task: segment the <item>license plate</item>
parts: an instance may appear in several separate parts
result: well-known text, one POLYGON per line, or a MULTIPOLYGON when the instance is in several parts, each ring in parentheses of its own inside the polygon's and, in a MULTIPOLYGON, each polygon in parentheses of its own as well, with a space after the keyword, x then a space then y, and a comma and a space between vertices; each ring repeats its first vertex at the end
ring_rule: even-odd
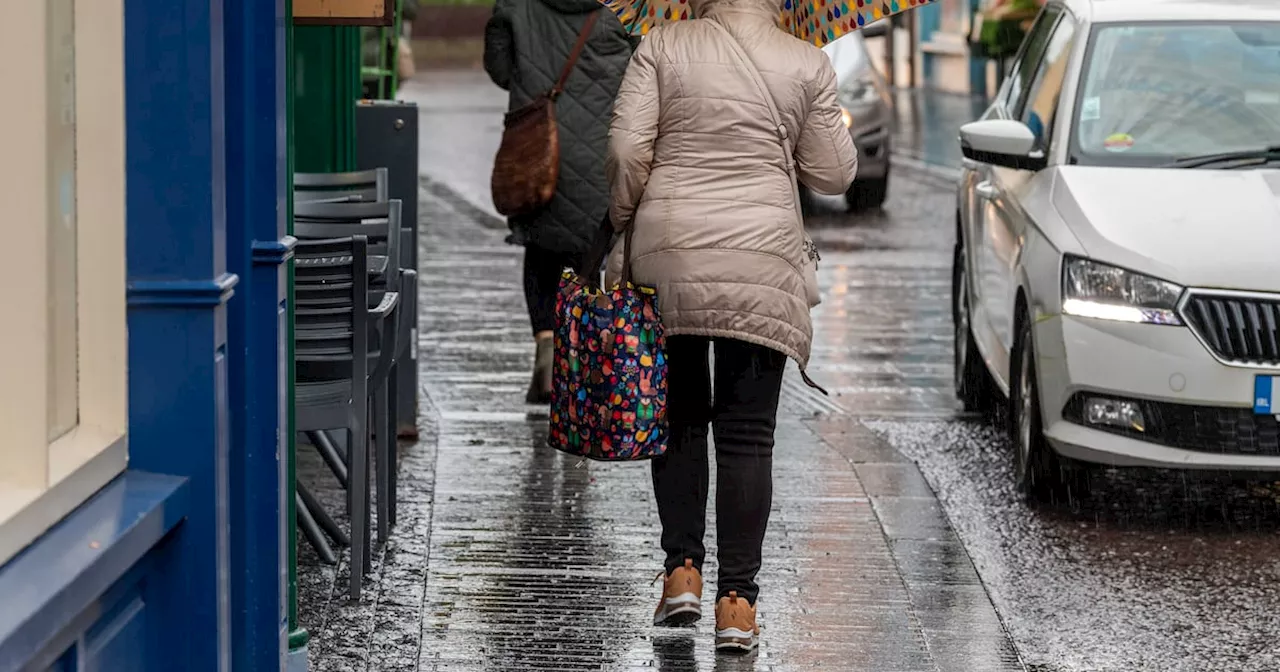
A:
POLYGON ((1254 408, 1255 414, 1280 415, 1280 376, 1266 375, 1259 375, 1255 377, 1254 408))

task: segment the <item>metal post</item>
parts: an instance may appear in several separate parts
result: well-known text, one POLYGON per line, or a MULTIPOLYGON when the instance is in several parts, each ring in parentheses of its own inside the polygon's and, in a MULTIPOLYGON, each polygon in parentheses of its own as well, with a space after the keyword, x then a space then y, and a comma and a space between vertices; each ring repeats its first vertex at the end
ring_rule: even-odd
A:
POLYGON ((885 50, 886 72, 886 82, 890 88, 896 87, 896 70, 894 17, 888 18, 888 29, 885 33, 884 42, 885 50))
POLYGON ((916 70, 917 62, 917 54, 919 47, 919 37, 917 32, 916 13, 913 11, 907 13, 907 20, 909 45, 908 54, 908 67, 909 87, 913 89, 917 87, 917 74, 916 70))
MULTIPOLYGON (((418 270, 418 141, 419 133, 417 104, 394 101, 362 101, 355 106, 357 131, 357 169, 388 168, 390 198, 401 200, 402 204, 401 268, 418 270)), ((407 357, 395 367, 392 383, 397 391, 397 433, 401 438, 416 439, 418 435, 417 420, 418 386, 416 329, 418 314, 417 302, 410 302, 402 308, 413 326, 407 357)))

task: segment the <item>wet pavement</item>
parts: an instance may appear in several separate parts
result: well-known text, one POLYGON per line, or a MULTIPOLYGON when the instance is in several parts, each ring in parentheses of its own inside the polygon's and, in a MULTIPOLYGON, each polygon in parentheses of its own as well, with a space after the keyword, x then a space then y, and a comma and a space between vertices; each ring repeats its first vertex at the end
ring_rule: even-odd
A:
MULTIPOLYGON (((833 395, 824 398, 790 378, 785 387, 776 465, 777 491, 762 577, 762 648, 749 660, 713 656, 707 621, 696 631, 663 631, 647 625, 658 588, 647 585, 660 565, 647 471, 643 466, 583 464, 542 447, 546 412, 521 403, 532 352, 518 286, 520 251, 501 244, 504 229, 487 200, 488 164, 497 143, 502 96, 474 73, 428 73, 405 89, 422 107, 422 291, 423 441, 402 448, 400 523, 386 548, 375 556, 375 571, 360 605, 344 600, 345 569, 319 566, 309 548, 302 547, 303 625, 311 631, 313 670, 618 670, 1021 670, 1076 672, 1149 670, 1244 671, 1280 669, 1280 507, 1272 487, 1189 481, 1178 474, 1143 470, 1100 474, 1090 499, 1032 509, 1014 497, 1009 472, 1011 450, 990 422, 960 416, 951 391, 950 258, 954 191, 938 172, 907 169, 921 161, 948 162, 941 140, 966 120, 954 96, 918 132, 920 153, 897 164, 885 212, 849 215, 837 199, 818 199, 809 207, 809 227, 822 252, 823 303, 815 312, 814 375, 833 395)), ((299 470, 336 512, 341 494, 316 458, 304 450, 299 470)))
MULTIPOLYGON (((532 351, 519 288, 520 251, 502 243, 503 232, 473 220, 424 188, 422 210, 430 225, 422 243, 423 315, 421 346, 427 440, 406 449, 401 488, 425 488, 401 512, 402 522, 385 553, 379 555, 367 595, 360 605, 347 603, 341 593, 346 574, 318 567, 305 547, 304 625, 314 631, 311 658, 316 670, 629 670, 724 670, 1009 671, 1023 669, 963 549, 915 466, 856 421, 818 426, 809 421, 818 410, 801 385, 788 383, 778 436, 775 499, 761 578, 762 648, 748 659, 713 655, 708 617, 697 630, 663 630, 649 626, 658 589, 649 584, 661 565, 647 466, 586 463, 545 448, 546 411, 522 403, 532 351)), ((305 478, 324 486, 324 468, 303 452, 305 478)), ((330 487, 329 500, 337 510, 340 493, 330 487)), ((715 561, 708 560, 708 578, 714 581, 715 561)))

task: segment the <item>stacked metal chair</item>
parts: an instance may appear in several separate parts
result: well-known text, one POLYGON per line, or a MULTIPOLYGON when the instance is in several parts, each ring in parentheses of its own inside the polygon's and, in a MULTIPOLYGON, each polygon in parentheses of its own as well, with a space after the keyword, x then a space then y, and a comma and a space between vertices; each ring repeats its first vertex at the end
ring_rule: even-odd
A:
POLYGON ((372 556, 369 460, 374 459, 378 542, 385 542, 394 522, 397 454, 395 365, 407 357, 412 326, 403 307, 416 298, 416 270, 402 268, 400 200, 386 198, 386 169, 353 173, 295 176, 294 236, 300 241, 295 255, 296 363, 296 430, 306 435, 346 490, 351 532, 349 541, 302 483, 298 483, 300 528, 324 562, 335 563, 336 557, 321 533, 327 534, 337 545, 352 545, 350 595, 358 600, 364 574, 370 569, 372 556), (340 450, 331 433, 345 429, 347 451, 340 450), (365 301, 353 302, 358 289, 365 301), (360 312, 367 312, 367 319, 359 323, 360 312))

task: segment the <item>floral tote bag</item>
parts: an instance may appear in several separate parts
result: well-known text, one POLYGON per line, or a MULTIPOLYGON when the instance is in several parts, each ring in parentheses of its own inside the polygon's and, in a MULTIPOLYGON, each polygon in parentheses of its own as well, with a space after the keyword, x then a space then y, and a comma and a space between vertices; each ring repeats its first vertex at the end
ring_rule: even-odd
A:
POLYGON ((624 257, 620 285, 607 290, 600 287, 600 268, 612 237, 612 226, 607 222, 580 275, 566 271, 561 280, 557 302, 549 444, 560 451, 596 460, 615 461, 641 460, 661 456, 666 450, 668 431, 666 410, 667 388, 666 344, 654 289, 632 284, 630 268, 630 228, 624 234, 624 257))

